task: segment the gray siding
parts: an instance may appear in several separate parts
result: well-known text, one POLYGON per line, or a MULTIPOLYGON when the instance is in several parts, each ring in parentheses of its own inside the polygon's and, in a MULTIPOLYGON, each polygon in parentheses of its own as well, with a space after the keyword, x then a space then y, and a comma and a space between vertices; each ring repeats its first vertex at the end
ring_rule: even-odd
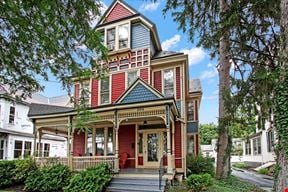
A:
POLYGON ((150 33, 148 29, 141 24, 139 23, 137 23, 132 25, 132 49, 135 49, 147 47, 149 48, 150 46, 150 33))

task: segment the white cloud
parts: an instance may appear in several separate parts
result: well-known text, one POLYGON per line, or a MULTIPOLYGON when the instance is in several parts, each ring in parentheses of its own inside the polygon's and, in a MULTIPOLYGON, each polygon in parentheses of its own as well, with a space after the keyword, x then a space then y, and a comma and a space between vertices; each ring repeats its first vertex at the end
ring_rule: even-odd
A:
POLYGON ((209 68, 213 67, 213 65, 214 64, 210 63, 206 66, 209 68))
POLYGON ((210 79, 218 75, 218 72, 216 68, 212 69, 214 70, 207 70, 202 72, 200 76, 200 79, 204 80, 205 79, 210 79))
POLYGON ((157 2, 151 2, 147 1, 149 2, 144 2, 140 5, 139 10, 140 12, 151 11, 149 12, 157 10, 157 8, 158 8, 160 4, 160 0, 155 1, 157 2))
POLYGON ((193 65, 197 64, 202 61, 205 57, 206 55, 205 51, 202 48, 196 47, 189 49, 183 49, 179 51, 185 53, 183 54, 188 54, 189 60, 189 65, 193 65))
POLYGON ((164 41, 163 41, 161 45, 163 50, 168 50, 172 47, 174 46, 180 41, 181 37, 181 36, 177 34, 175 35, 171 38, 164 41))

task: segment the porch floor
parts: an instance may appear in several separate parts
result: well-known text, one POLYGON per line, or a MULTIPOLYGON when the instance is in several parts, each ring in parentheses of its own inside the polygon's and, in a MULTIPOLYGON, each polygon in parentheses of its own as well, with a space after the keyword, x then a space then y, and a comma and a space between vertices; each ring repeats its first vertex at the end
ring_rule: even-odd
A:
POLYGON ((125 169, 121 169, 119 173, 120 174, 152 174, 150 175, 154 174, 157 175, 159 174, 159 170, 155 168, 154 169, 150 168, 123 168, 125 169))

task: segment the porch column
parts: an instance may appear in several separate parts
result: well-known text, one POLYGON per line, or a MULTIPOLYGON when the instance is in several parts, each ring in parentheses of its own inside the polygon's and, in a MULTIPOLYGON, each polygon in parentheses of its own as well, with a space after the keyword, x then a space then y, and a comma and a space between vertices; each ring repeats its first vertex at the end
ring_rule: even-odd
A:
POLYGON ((96 128, 92 127, 92 156, 95 156, 96 154, 96 128))
POLYGON ((115 165, 114 170, 115 172, 119 172, 119 149, 118 136, 119 126, 118 122, 117 111, 115 111, 115 119, 114 123, 115 135, 115 158, 114 167, 115 165))
POLYGON ((37 131, 35 123, 35 119, 32 120, 33 126, 33 133, 34 133, 33 137, 34 141, 33 139, 34 144, 33 149, 33 156, 35 157, 37 154, 36 149, 37 151, 37 146, 36 148, 37 144, 37 131))
MULTIPOLYGON (((41 143, 42 131, 40 130, 38 130, 38 150, 37 154, 38 152, 38 157, 41 157, 41 143)), ((42 147, 43 147, 43 146, 42 145, 42 147)))
POLYGON ((167 173, 168 173, 172 174, 173 172, 172 164, 171 149, 171 129, 170 131, 171 127, 170 114, 170 107, 168 104, 166 107, 166 119, 167 135, 167 173))
POLYGON ((68 167, 72 168, 72 163, 71 148, 71 138, 72 122, 72 118, 70 115, 68 118, 67 133, 68 131, 67 136, 67 159, 68 167))

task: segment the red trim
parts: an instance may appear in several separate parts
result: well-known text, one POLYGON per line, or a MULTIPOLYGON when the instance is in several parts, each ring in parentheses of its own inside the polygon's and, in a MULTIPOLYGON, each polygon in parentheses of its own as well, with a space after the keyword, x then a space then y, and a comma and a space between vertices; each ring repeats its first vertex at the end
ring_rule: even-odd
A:
POLYGON ((145 81, 148 83, 148 68, 143 68, 145 69, 140 69, 140 77, 145 81))
POLYGON ((73 156, 84 156, 85 154, 85 133, 81 132, 79 134, 77 130, 74 134, 73 143, 73 156))
POLYGON ((92 107, 96 107, 98 104, 98 94, 99 90, 98 90, 99 88, 98 83, 98 79, 92 79, 92 83, 91 87, 92 85, 91 94, 91 105, 92 107))
POLYGON ((160 92, 162 93, 162 84, 161 71, 158 71, 154 72, 154 81, 153 82, 155 90, 156 89, 160 92))
POLYGON ((138 156, 138 165, 143 165, 143 157, 141 156, 142 157, 138 156))
POLYGON ((182 159, 180 159, 182 156, 182 139, 181 132, 182 134, 181 127, 181 122, 175 122, 175 135, 174 133, 175 141, 175 167, 178 168, 182 168, 182 159))
POLYGON ((125 90, 125 73, 123 72, 124 73, 120 73, 114 74, 112 76, 112 84, 111 89, 112 87, 111 96, 111 102, 114 102, 118 97, 122 95, 122 94, 125 90))

